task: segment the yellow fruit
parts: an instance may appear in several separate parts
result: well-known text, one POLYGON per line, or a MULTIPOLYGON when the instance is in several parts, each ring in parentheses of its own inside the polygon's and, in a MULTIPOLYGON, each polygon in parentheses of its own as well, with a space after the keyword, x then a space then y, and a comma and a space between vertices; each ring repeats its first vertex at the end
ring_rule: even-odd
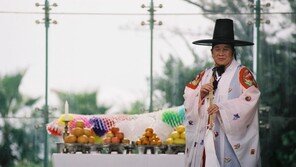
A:
POLYGON ((103 142, 103 138, 95 135, 94 137, 95 139, 95 143, 98 144, 102 144, 103 142))
POLYGON ((182 132, 180 136, 181 139, 186 139, 186 132, 182 132))
POLYGON ((180 138, 180 134, 176 131, 173 131, 170 136, 171 138, 176 139, 180 138))
POLYGON ((178 139, 174 139, 173 143, 176 144, 185 144, 186 143, 185 139, 184 139, 176 138, 178 139))
POLYGON ((173 140, 174 142, 173 138, 167 138, 166 143, 169 145, 173 144, 173 140))
POLYGON ((108 131, 105 136, 110 138, 114 137, 114 134, 110 131, 108 131))
POLYGON ((176 131, 181 134, 181 133, 185 132, 185 126, 184 125, 180 125, 176 127, 176 131))

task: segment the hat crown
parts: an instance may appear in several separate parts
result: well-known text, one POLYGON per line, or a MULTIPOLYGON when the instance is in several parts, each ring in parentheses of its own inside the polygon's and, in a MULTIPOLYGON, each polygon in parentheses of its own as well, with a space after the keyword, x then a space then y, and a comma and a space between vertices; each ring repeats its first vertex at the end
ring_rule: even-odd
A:
POLYGON ((213 35, 213 39, 219 39, 230 40, 234 40, 233 22, 231 19, 230 19, 217 19, 216 22, 213 35))
POLYGON ((246 46, 253 45, 254 43, 246 41, 239 40, 235 40, 234 37, 233 21, 230 19, 226 19, 217 19, 215 25, 213 36, 213 38, 211 39, 206 39, 194 41, 193 44, 200 45, 212 46, 216 44, 230 44, 234 46, 246 46))

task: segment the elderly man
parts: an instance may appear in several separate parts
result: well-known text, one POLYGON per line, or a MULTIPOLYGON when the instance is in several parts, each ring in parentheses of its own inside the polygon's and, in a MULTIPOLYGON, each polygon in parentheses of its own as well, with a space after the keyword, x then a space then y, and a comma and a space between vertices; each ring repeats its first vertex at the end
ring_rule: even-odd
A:
POLYGON ((212 46, 211 52, 214 62, 214 68, 206 69, 198 74, 195 79, 186 85, 184 95, 184 104, 186 111, 186 167, 216 166, 249 167, 260 166, 260 156, 258 114, 258 106, 260 94, 257 84, 250 70, 236 61, 235 47, 253 45, 253 43, 234 39, 233 21, 229 19, 217 19, 212 39, 199 40, 192 43, 199 45, 203 45, 212 46), (213 97, 212 102, 209 96, 213 92, 213 97))

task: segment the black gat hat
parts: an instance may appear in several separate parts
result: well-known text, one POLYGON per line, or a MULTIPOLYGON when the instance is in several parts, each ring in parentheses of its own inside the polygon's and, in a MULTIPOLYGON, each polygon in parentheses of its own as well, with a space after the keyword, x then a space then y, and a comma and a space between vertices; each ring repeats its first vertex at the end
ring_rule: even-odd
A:
POLYGON ((235 46, 247 46, 254 45, 254 43, 252 42, 237 40, 234 39, 233 20, 229 19, 217 19, 215 25, 213 36, 213 38, 211 39, 206 39, 195 41, 194 40, 193 44, 200 45, 211 46, 217 44, 229 44, 235 46))

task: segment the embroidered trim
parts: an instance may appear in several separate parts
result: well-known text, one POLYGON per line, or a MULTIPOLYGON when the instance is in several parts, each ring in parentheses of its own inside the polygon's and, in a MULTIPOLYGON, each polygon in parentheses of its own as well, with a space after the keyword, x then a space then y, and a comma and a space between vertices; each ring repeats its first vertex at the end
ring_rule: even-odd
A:
POLYGON ((242 86, 246 89, 247 89, 252 86, 254 85, 257 89, 258 87, 258 86, 252 74, 248 68, 244 67, 241 70, 240 68, 239 75, 239 80, 242 86))
POLYGON ((205 73, 205 70, 204 70, 200 72, 193 81, 189 82, 186 86, 192 89, 196 89, 196 88, 200 82, 202 78, 205 73))

